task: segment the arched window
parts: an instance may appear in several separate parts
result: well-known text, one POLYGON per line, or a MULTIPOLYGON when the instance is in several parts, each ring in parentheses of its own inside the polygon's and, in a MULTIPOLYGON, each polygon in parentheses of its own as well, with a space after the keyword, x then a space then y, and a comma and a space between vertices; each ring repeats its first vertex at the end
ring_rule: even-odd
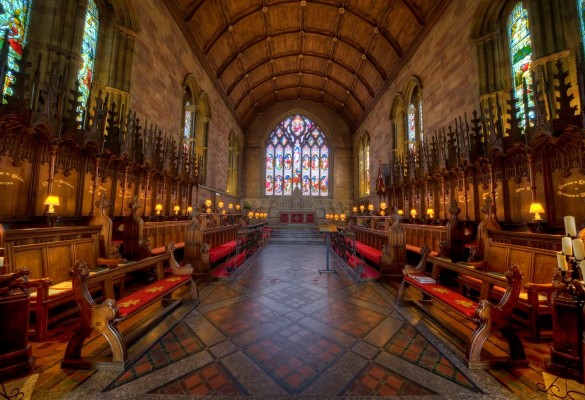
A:
POLYGON ((194 104, 194 100, 193 95, 189 86, 185 86, 185 89, 183 101, 183 118, 182 125, 183 137, 186 151, 191 151, 195 146, 194 142, 195 140, 195 115, 196 107, 194 104))
POLYGON ((8 49, 8 53, 6 69, 4 73, 4 81, 2 95, 2 102, 6 104, 7 98, 13 94, 13 86, 15 82, 14 72, 18 72, 18 67, 17 62, 21 59, 26 42, 29 23, 30 9, 30 0, 7 0, 1 2, 4 9, 4 13, 0 15, 0 25, 2 29, 0 37, 0 48, 3 49, 6 44, 4 42, 5 36, 4 32, 7 32, 8 49))
POLYGON ((532 78, 530 72, 530 67, 532 59, 532 46, 528 16, 527 10, 524 6, 522 2, 518 2, 514 7, 508 19, 508 25, 507 27, 512 75, 512 81, 516 103, 518 111, 517 115, 521 127, 525 127, 527 114, 532 113, 525 108, 527 104, 530 110, 533 106, 533 98, 531 91, 532 78))
POLYGON ((232 130, 229 137, 228 160, 227 187, 227 192, 232 195, 236 195, 237 194, 239 166, 239 160, 240 146, 238 138, 236 134, 232 130))
POLYGON ((392 109, 391 119, 393 132, 392 133, 392 144, 393 160, 400 156, 404 155, 406 136, 405 131, 405 122, 406 122, 404 113, 405 109, 403 97, 400 93, 394 100, 394 103, 392 109))
POLYGON ((366 196, 370 194, 370 177, 369 142, 370 142, 368 133, 367 132, 363 134, 358 143, 358 179, 359 185, 358 189, 359 193, 359 196, 366 196))
POLYGON ((265 195, 272 196, 291 195, 294 189, 299 188, 303 196, 327 196, 329 192, 329 148, 325 135, 317 124, 305 116, 297 114, 287 118, 279 123, 269 135, 265 149, 266 158, 265 167, 265 195))
POLYGON ((95 0, 89 0, 85 18, 84 32, 81 51, 82 65, 78 73, 79 89, 80 93, 79 97, 78 120, 81 121, 85 120, 86 109, 90 95, 93 77, 99 29, 99 11, 97 6, 95 0))
POLYGON ((411 77, 404 90, 406 99, 408 106, 406 112, 406 148, 404 150, 416 156, 417 144, 421 143, 423 139, 423 122, 422 97, 420 81, 415 77, 411 77))
POLYGON ((585 47, 585 0, 578 0, 577 4, 577 8, 579 11, 579 20, 581 23, 581 41, 584 47, 585 47))

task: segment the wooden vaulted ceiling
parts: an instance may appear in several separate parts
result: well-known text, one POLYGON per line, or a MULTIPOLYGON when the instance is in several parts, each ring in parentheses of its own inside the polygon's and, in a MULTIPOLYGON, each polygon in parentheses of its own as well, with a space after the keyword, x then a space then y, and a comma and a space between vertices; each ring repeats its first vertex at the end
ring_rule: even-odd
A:
POLYGON ((185 0, 166 0, 167 5, 193 49, 223 95, 244 129, 264 110, 277 102, 300 98, 319 102, 338 112, 351 129, 356 127, 386 89, 402 65, 451 0, 185 0))

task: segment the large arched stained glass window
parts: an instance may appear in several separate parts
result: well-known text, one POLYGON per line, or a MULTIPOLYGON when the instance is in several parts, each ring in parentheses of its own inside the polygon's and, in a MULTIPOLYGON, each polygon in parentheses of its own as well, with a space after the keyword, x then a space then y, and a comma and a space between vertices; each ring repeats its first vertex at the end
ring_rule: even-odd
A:
POLYGON ((517 116, 520 122, 520 126, 525 126, 525 122, 527 115, 530 111, 525 109, 525 103, 529 108, 533 108, 533 100, 531 92, 532 78, 530 72, 530 67, 532 59, 532 47, 529 23, 527 10, 524 6, 522 2, 518 2, 514 7, 508 21, 508 34, 511 64, 513 79, 513 86, 518 112, 517 116))
POLYGON ((91 86, 93 78, 94 67, 97 50, 97 45, 99 29, 99 11, 97 6, 95 0, 89 0, 85 20, 84 32, 81 51, 82 65, 78 73, 78 80, 80 84, 79 88, 80 92, 79 99, 78 120, 84 120, 87 104, 90 96, 91 86))
POLYGON ((0 24, 2 31, 0 34, 0 48, 4 48, 5 44, 4 41, 6 36, 8 44, 8 50, 7 69, 5 73, 3 86, 2 97, 3 104, 7 102, 6 98, 13 94, 13 86, 15 82, 14 72, 18 72, 18 67, 17 62, 21 59, 26 42, 29 20, 31 0, 3 0, 2 5, 4 9, 4 13, 0 15, 0 24))
POLYGON ((329 147, 325 136, 321 129, 310 119, 302 115, 297 114, 280 122, 269 136, 266 146, 265 179, 265 195, 270 196, 292 195, 293 190, 299 188, 303 196, 327 196, 329 192, 329 147))

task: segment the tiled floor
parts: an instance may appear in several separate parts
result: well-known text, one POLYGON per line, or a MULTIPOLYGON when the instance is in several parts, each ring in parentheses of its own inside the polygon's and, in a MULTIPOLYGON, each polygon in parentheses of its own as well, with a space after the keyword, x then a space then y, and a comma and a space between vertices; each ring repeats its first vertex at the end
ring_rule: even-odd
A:
MULTIPOLYGON (((355 282, 334 256, 330 263, 337 273, 319 274, 318 269, 325 267, 325 247, 269 243, 247 263, 237 280, 199 282, 201 302, 196 308, 188 301, 130 349, 133 364, 124 372, 63 370, 58 364, 75 323, 71 322, 53 330, 50 340, 43 344, 33 344, 38 376, 32 398, 41 399, 155 399, 177 395, 222 398, 369 398, 395 396, 474 399, 545 398, 536 388, 536 383, 543 382, 542 361, 548 355, 549 344, 526 346, 531 368, 504 370, 467 370, 462 361, 464 345, 414 307, 394 305, 397 282, 355 282)), ((88 345, 89 351, 101 348, 98 339, 88 345)), ((438 319, 443 311, 436 307, 438 319)))

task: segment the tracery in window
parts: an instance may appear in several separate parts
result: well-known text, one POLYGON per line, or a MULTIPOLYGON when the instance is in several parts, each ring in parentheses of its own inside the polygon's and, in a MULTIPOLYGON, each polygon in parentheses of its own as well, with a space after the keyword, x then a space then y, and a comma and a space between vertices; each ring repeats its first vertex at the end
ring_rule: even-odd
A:
POLYGON ((265 167, 265 194, 269 196, 292 195, 293 190, 299 188, 303 196, 327 196, 329 192, 329 148, 325 135, 321 129, 315 122, 303 115, 297 114, 282 120, 269 135, 265 149, 266 158, 265 167))
POLYGON ((229 137, 228 160, 227 183, 227 192, 233 195, 237 194, 238 179, 239 169, 239 160, 240 146, 238 138, 236 134, 232 131, 229 137))
POLYGON ((3 104, 7 102, 7 97, 13 96, 13 88, 15 81, 15 72, 19 71, 17 62, 22 58, 24 48, 26 44, 30 12, 30 1, 26 0, 7 0, 1 2, 5 12, 0 15, 0 25, 2 32, 0 36, 0 48, 4 48, 5 32, 7 33, 8 48, 7 69, 5 73, 3 86, 2 97, 3 104))
POLYGON ((579 11, 579 20, 581 24, 581 42, 584 47, 585 47, 585 0, 578 0, 577 5, 577 7, 579 11))
POLYGON ((407 146, 405 150, 416 157, 417 145, 421 143, 423 139, 423 116, 421 92, 420 87, 420 83, 417 78, 411 77, 410 81, 407 85, 405 92, 407 93, 408 105, 406 112, 406 125, 407 129, 405 137, 407 146))
POLYGON ((90 95, 94 69, 99 29, 99 11, 97 6, 95 0, 89 0, 85 18, 84 32, 82 42, 81 55, 82 61, 82 65, 78 73, 79 89, 80 93, 79 97, 78 120, 83 121, 85 117, 86 109, 90 95))
POLYGON ((370 194, 370 176, 369 143, 370 141, 368 133, 366 131, 360 139, 358 143, 358 190, 360 196, 366 196, 370 194))
POLYGON ((521 128, 526 125, 526 116, 532 114, 532 111, 526 110, 525 102, 530 110, 534 105, 531 91, 532 79, 530 72, 530 67, 532 60, 532 46, 529 22, 527 10, 524 6, 522 2, 518 2, 514 7, 508 19, 508 36, 514 94, 518 111, 517 115, 521 128))

